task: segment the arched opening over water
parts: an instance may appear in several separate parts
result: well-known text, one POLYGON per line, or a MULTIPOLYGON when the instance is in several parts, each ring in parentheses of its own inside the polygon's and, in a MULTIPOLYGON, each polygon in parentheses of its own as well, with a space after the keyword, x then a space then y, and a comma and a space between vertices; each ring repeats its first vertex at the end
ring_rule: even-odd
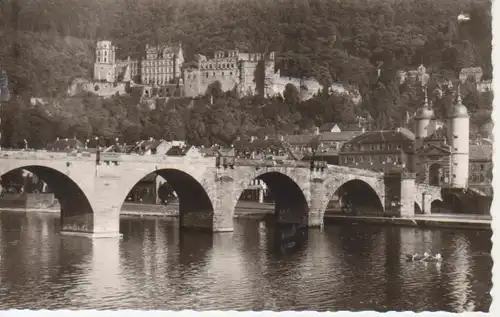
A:
POLYGON ((445 206, 442 200, 438 199, 436 199, 431 202, 431 213, 445 213, 445 206))
POLYGON ((10 171, 2 175, 2 196, 0 200, 3 207, 41 208, 61 210, 60 223, 60 230, 80 232, 91 232, 93 229, 93 209, 88 199, 82 189, 71 178, 59 171, 48 167, 33 165, 18 168, 10 171))
POLYGON ((449 193, 443 195, 442 213, 465 213, 464 203, 463 202, 459 195, 455 193, 449 193))
POLYGON ((414 202, 414 213, 417 214, 423 214, 423 211, 419 204, 416 202, 414 202))
POLYGON ((235 217, 256 218, 260 220, 259 225, 259 230, 264 232, 268 238, 267 243, 273 251, 279 254, 294 252, 299 248, 304 246, 308 236, 307 231, 309 207, 305 196, 301 189, 292 178, 286 175, 276 172, 268 172, 257 177, 249 183, 245 189, 243 189, 235 208, 235 217))
POLYGON ((209 229, 212 225, 213 215, 213 205, 205 189, 194 177, 183 171, 176 169, 160 169, 146 175, 133 186, 128 193, 122 206, 122 209, 135 209, 139 211, 145 211, 154 210, 159 211, 165 214, 178 215, 180 227, 201 228, 209 229))
POLYGON ((354 180, 350 180, 343 184, 333 193, 326 210, 325 215, 330 214, 370 215, 380 215, 384 213, 384 210, 382 202, 373 187, 364 181, 356 179, 354 180))
POLYGON ((277 220, 279 222, 300 222, 307 221, 309 208, 306 198, 300 187, 296 183, 295 181, 288 176, 278 172, 267 172, 253 179, 242 191, 236 205, 235 212, 237 216, 253 214, 258 214, 258 217, 277 220))
POLYGON ((442 165, 438 163, 434 163, 429 166, 428 178, 429 176, 429 185, 436 186, 441 186, 442 180, 442 165))

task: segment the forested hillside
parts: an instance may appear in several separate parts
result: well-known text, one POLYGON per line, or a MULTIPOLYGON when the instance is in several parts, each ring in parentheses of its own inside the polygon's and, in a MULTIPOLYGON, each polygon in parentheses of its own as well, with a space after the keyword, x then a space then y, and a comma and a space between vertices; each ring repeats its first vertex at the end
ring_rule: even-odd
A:
MULTIPOLYGON (((118 57, 138 56, 147 43, 182 42, 187 59, 198 53, 210 55, 214 50, 236 48, 254 52, 277 51, 277 66, 283 74, 302 77, 313 76, 325 84, 335 81, 358 86, 364 100, 359 109, 344 98, 320 96, 306 103, 255 100, 258 105, 266 105, 260 113, 242 106, 243 101, 224 97, 225 107, 232 110, 234 120, 244 115, 252 124, 252 129, 263 127, 274 130, 293 127, 305 128, 329 120, 352 120, 355 115, 369 112, 380 128, 402 125, 406 111, 413 112, 421 102, 422 94, 419 88, 406 85, 400 86, 394 78, 397 69, 413 69, 423 62, 432 75, 428 91, 437 108, 442 110, 452 100, 446 96, 438 100, 433 94, 433 84, 444 78, 455 78, 462 67, 482 66, 486 78, 491 77, 491 6, 488 0, 394 0, 390 1, 332 0, 234 0, 230 1, 208 0, 4 0, 0 5, 0 67, 8 72, 13 95, 35 96, 56 98, 62 106, 70 101, 62 99, 69 83, 75 77, 90 78, 95 40, 110 39, 119 47, 118 57), (470 13, 470 20, 459 22, 456 17, 462 12, 470 13)), ((197 110, 184 110, 175 114, 189 119, 185 127, 188 139, 200 133, 218 133, 219 129, 206 129, 195 133, 189 126, 189 122, 201 120, 204 127, 210 127, 213 119, 197 110)), ((478 107, 487 112, 491 105, 491 94, 479 94, 472 89, 466 89, 466 105, 473 110, 478 107)), ((222 139, 234 137, 234 133, 247 133, 227 128, 222 139)), ((96 125, 90 122, 90 134, 102 133, 96 125)), ((142 131, 146 127, 144 122, 139 122, 137 128, 142 131)), ((112 127, 114 119, 110 118, 106 124, 112 127)), ((219 137, 206 136, 205 142, 219 137)))

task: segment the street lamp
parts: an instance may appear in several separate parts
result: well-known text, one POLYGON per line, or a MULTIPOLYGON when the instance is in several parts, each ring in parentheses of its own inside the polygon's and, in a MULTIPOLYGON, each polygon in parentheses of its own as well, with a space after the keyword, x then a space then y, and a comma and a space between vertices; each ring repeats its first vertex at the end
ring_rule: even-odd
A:
POLYGON ((100 163, 100 154, 99 137, 97 136, 95 137, 96 143, 96 164, 99 165, 100 163))

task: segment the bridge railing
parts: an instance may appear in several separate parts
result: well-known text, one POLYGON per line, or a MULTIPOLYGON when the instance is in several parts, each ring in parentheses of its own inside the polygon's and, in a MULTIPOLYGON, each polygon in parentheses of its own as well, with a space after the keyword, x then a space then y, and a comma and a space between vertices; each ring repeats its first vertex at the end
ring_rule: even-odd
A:
POLYGON ((67 159, 76 160, 95 160, 95 154, 87 153, 78 153, 56 152, 52 152, 41 150, 0 150, 0 159, 15 159, 38 160, 69 160, 67 159))

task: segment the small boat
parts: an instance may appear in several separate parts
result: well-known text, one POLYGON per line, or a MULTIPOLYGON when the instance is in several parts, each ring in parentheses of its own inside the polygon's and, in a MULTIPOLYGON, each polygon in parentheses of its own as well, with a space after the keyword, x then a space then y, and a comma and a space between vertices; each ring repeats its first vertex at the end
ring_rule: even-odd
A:
POLYGON ((442 261, 441 255, 439 254, 435 255, 437 256, 430 255, 426 258, 424 255, 418 254, 414 257, 414 255, 412 254, 406 254, 407 261, 415 261, 434 262, 438 262, 442 261))

